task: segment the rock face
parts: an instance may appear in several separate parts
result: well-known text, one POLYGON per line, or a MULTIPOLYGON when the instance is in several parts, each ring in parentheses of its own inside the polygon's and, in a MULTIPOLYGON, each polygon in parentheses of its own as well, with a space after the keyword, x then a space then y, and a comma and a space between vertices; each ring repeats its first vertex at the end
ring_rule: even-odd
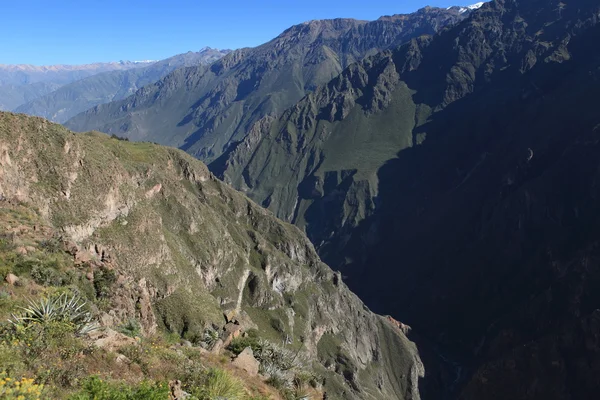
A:
MULTIPOLYGON (((596 137, 600 121, 593 101, 600 93, 597 50, 593 45, 599 37, 598 2, 583 0, 561 2, 497 0, 483 6, 464 21, 432 38, 418 38, 394 51, 385 52, 349 67, 338 77, 285 112, 281 118, 265 121, 223 159, 210 165, 214 171, 280 216, 304 228, 326 261, 343 272, 349 284, 376 311, 390 314, 411 325, 427 341, 435 342, 434 362, 447 365, 453 377, 428 377, 441 380, 447 397, 466 399, 592 399, 598 392, 597 310, 600 306, 595 290, 600 272, 595 263, 599 234, 597 224, 598 141, 596 137)), ((430 394, 430 398, 441 398, 441 393, 430 394)))
POLYGON ((84 249, 93 256, 84 266, 93 272, 92 281, 110 285, 111 311, 101 317, 104 324, 120 324, 134 317, 141 322, 143 330, 166 329, 192 341, 203 335, 206 326, 225 326, 224 312, 231 310, 246 325, 257 324, 261 337, 278 343, 287 338, 308 357, 318 373, 326 377, 326 390, 332 398, 357 399, 415 399, 419 397, 418 382, 423 373, 415 345, 382 317, 373 314, 319 258, 310 242, 298 229, 278 220, 270 213, 216 179, 203 164, 181 151, 146 143, 135 144, 96 133, 78 135, 42 119, 0 112, 0 192, 4 198, 25 203, 37 209, 56 228, 64 232, 65 246, 75 254, 84 249), (161 184, 151 197, 146 194, 161 184))
POLYGON ((95 130, 127 137, 133 140, 148 140, 181 148, 206 162, 212 161, 244 138, 252 125, 263 117, 278 115, 318 86, 326 83, 349 65, 380 50, 396 46, 420 35, 432 34, 464 18, 468 13, 460 13, 458 9, 444 9, 427 7, 411 14, 389 16, 370 22, 347 19, 315 20, 291 27, 271 41, 255 48, 237 50, 207 68, 195 67, 176 71, 155 84, 142 89, 127 99, 94 108, 67 121, 66 126, 77 131, 95 130))
POLYGON ((249 347, 247 347, 233 360, 232 365, 236 367, 246 371, 250 376, 256 376, 258 373, 260 364, 254 357, 252 349, 249 347))

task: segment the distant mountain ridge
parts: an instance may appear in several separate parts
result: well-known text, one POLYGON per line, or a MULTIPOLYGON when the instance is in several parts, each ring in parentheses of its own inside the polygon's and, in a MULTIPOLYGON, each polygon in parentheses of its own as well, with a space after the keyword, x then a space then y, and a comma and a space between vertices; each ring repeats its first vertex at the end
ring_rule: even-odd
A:
POLYGON ((102 72, 117 70, 125 70, 147 66, 153 62, 146 62, 118 61, 120 62, 102 62, 79 65, 57 65, 39 66, 27 64, 9 65, 11 64, 0 64, 0 86, 5 85, 24 85, 39 82, 51 82, 57 84, 66 84, 82 78, 102 72))
POLYGON ((192 66, 209 64, 228 54, 232 50, 220 50, 206 47, 197 52, 189 52, 171 57, 164 60, 142 64, 148 66, 123 70, 118 70, 101 73, 67 84, 53 91, 12 109, 17 112, 44 117, 52 121, 61 123, 76 115, 97 105, 125 98, 144 86, 155 82, 175 69, 192 66))
POLYGON ((61 87, 61 85, 55 83, 37 82, 32 84, 22 85, 14 85, 12 84, 0 86, 0 110, 13 110, 20 105, 38 98, 49 93, 61 87))
POLYGON ((65 125, 77 131, 94 129, 127 137, 134 140, 148 140, 181 148, 207 162, 213 161, 234 144, 242 140, 253 124, 263 117, 278 115, 315 88, 329 81, 349 65, 381 50, 401 44, 417 36, 434 33, 465 18, 468 13, 460 13, 458 9, 446 9, 427 7, 411 14, 391 16, 368 22, 349 19, 317 20, 293 26, 271 41, 255 48, 237 50, 207 68, 195 67, 176 71, 155 84, 142 89, 132 96, 121 101, 98 106, 67 121, 65 125))

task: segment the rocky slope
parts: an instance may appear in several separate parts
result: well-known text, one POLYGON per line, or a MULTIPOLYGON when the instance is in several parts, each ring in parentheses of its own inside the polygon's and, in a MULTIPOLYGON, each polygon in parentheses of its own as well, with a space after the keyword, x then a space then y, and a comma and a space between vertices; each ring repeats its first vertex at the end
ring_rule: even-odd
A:
POLYGON ((146 143, 133 144, 97 133, 75 134, 44 119, 0 112, 0 198, 35 209, 50 224, 72 242, 76 258, 91 266, 93 280, 99 272, 94 265, 110 264, 116 275, 117 288, 110 297, 108 311, 98 317, 104 325, 113 326, 133 318, 140 320, 144 334, 164 329, 187 338, 201 335, 206 326, 223 326, 227 319, 236 319, 245 327, 257 327, 262 337, 275 342, 286 341, 292 349, 299 349, 311 362, 315 371, 326 378, 328 398, 359 399, 419 399, 418 381, 423 371, 416 349, 400 328, 405 328, 370 312, 357 297, 348 290, 341 278, 320 261, 312 245, 298 229, 280 221, 268 212, 215 178, 202 163, 181 151, 146 143))
POLYGON ((72 117, 97 105, 119 100, 130 96, 143 86, 152 84, 176 69, 185 67, 210 64, 231 51, 208 48, 204 48, 198 52, 190 52, 178 55, 153 63, 147 67, 101 73, 65 85, 54 91, 38 97, 18 106, 10 109, 16 112, 39 116, 61 123, 66 121, 72 117))
POLYGON ((598 244, 596 194, 598 175, 596 131, 599 123, 593 100, 598 94, 598 52, 593 46, 599 34, 597 2, 586 0, 565 2, 498 0, 483 6, 464 21, 433 38, 416 39, 397 50, 380 54, 348 68, 338 77, 285 112, 281 118, 260 120, 245 140, 210 166, 214 171, 283 218, 304 227, 326 261, 347 275, 349 284, 373 309, 399 316, 432 341, 440 354, 437 361, 451 364, 456 372, 446 396, 464 399, 593 399, 598 392, 597 310, 600 305, 594 289, 600 272, 594 262, 598 244))
POLYGON ((422 34, 432 34, 464 18, 468 13, 457 8, 443 9, 427 7, 411 14, 388 16, 371 22, 346 19, 318 20, 291 27, 273 40, 257 48, 237 50, 208 68, 198 67, 176 71, 155 84, 142 89, 127 99, 94 108, 69 120, 65 125, 77 131, 94 129, 136 140, 148 140, 181 148, 207 162, 214 160, 230 147, 243 139, 253 123, 265 116, 278 115, 319 85, 324 84, 337 75, 348 65, 380 50, 398 45, 422 34))

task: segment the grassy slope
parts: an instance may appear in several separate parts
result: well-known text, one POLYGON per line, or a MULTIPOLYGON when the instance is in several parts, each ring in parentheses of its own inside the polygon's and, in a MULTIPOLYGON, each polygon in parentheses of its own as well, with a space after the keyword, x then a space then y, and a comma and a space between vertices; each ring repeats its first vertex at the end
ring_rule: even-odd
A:
MULTIPOLYGON (((199 391, 206 384, 205 377, 215 368, 222 370, 233 379, 243 383, 248 399, 279 398, 277 391, 259 380, 231 367, 227 355, 219 356, 202 353, 196 348, 178 347, 179 336, 162 333, 140 337, 136 345, 130 345, 113 351, 95 347, 86 338, 75 335, 68 325, 53 325, 41 330, 31 327, 26 330, 14 330, 5 321, 14 313, 19 313, 19 307, 27 305, 28 299, 37 299, 74 291, 82 293, 92 311, 106 308, 105 300, 96 295, 94 283, 86 277, 87 268, 74 264, 73 257, 63 249, 59 232, 47 225, 37 212, 28 207, 5 201, 0 210, 0 225, 2 232, 0 240, 0 275, 3 279, 8 273, 18 274, 19 278, 17 285, 10 285, 3 280, 0 287, 0 363, 9 376, 18 379, 24 377, 33 379, 32 388, 42 389, 41 397, 57 399, 69 398, 76 395, 89 397, 91 388, 99 388, 114 393, 139 390, 141 381, 146 381, 148 389, 147 396, 151 394, 166 399, 167 382, 172 379, 184 379, 185 388, 190 391, 199 391), (117 356, 129 358, 127 362, 119 362, 117 356), (23 248, 29 249, 25 255, 20 252, 23 248), (101 381, 90 380, 92 376, 101 381)), ((0 386, 0 394, 13 398, 4 392, 8 383, 0 386)), ((28 392, 24 389, 20 393, 30 399, 28 392)))
POLYGON ((203 164, 180 151, 146 143, 129 143, 96 133, 77 135, 42 119, 6 113, 0 115, 0 194, 36 208, 42 217, 65 235, 77 241, 81 248, 93 249, 99 246, 106 250, 127 283, 99 312, 120 323, 132 318, 139 319, 145 332, 166 330, 194 341, 208 324, 224 325, 222 311, 236 308, 240 299, 239 317, 246 315, 258 326, 261 336, 276 342, 288 336, 306 352, 315 370, 327 378, 327 390, 344 398, 378 398, 407 396, 415 385, 408 377, 415 364, 416 349, 405 337, 367 310, 318 258, 311 245, 299 230, 278 220, 268 212, 215 179, 203 164), (137 286, 147 289, 154 311, 151 316, 135 302, 137 286), (339 344, 323 353, 317 348, 323 333, 337 336, 339 344), (384 346, 383 338, 390 334, 398 339, 384 346), (379 390, 376 385, 377 376, 387 376, 379 390))

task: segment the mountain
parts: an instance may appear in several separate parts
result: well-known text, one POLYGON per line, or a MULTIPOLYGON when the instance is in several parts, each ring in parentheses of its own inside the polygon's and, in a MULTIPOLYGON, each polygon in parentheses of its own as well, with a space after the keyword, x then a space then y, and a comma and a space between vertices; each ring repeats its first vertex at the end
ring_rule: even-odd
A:
POLYGON ((332 79, 349 65, 381 50, 399 45, 419 35, 432 34, 464 18, 467 14, 456 8, 445 9, 426 7, 412 14, 388 16, 371 22, 348 19, 316 20, 293 26, 271 41, 255 48, 237 50, 208 67, 194 67, 176 71, 154 84, 146 87, 124 100, 98 106, 67 121, 65 125, 78 132, 93 129, 137 140, 147 140, 181 148, 207 162, 213 161, 232 145, 242 140, 253 124, 265 116, 277 116, 309 92, 332 79))
POLYGON ((178 68, 209 64, 228 54, 231 50, 219 50, 206 47, 197 52, 190 52, 174 56, 142 68, 104 72, 67 84, 52 92, 21 105, 13 109, 16 112, 39 116, 61 123, 66 121, 70 118, 97 105, 122 99, 136 92, 139 88, 153 83, 178 68))
POLYGON ((22 85, 4 85, 0 86, 0 110, 7 111, 13 110, 20 105, 50 93, 59 88, 62 85, 54 83, 37 82, 32 84, 22 85))
POLYGON ((119 62, 95 63, 80 65, 61 65, 39 66, 24 64, 14 65, 0 64, 0 86, 9 85, 24 85, 41 82, 58 84, 63 85, 98 73, 116 70, 124 70, 146 66, 153 61, 142 61, 138 62, 126 61, 119 62))
POLYGON ((153 62, 137 62, 121 61, 123 62, 99 63, 80 65, 59 65, 45 66, 23 65, 6 65, 0 64, 0 110, 10 111, 23 104, 50 93, 64 85, 99 73, 110 71, 122 71, 145 67, 153 62))
POLYGON ((597 290, 600 274, 596 260, 599 244, 597 193, 600 149, 597 134, 600 122, 594 101, 600 93, 600 54, 594 46, 600 35, 597 1, 495 0, 472 12, 467 19, 435 36, 414 39, 398 49, 381 53, 352 66, 276 118, 265 118, 254 125, 247 137, 210 165, 213 171, 285 220, 304 228, 326 263, 341 271, 349 285, 375 311, 392 315, 410 324, 432 351, 424 366, 443 364, 448 367, 446 376, 427 375, 426 379, 443 387, 428 386, 423 398, 498 399, 596 399, 600 356, 598 329, 600 302, 597 290))
MULTIPOLYGON (((82 386, 86 370, 98 375, 109 366, 107 381, 118 375, 148 376, 153 373, 162 375, 160 379, 179 379, 185 385, 198 378, 193 371, 206 375, 205 363, 228 362, 227 354, 214 343, 212 356, 199 346, 209 332, 238 335, 241 330, 255 334, 277 346, 286 346, 294 365, 302 359, 312 375, 295 378, 322 382, 328 398, 359 399, 419 399, 418 379, 424 375, 416 348, 405 336, 408 326, 371 313, 332 270, 320 261, 313 247, 299 229, 275 218, 272 214, 215 178, 204 164, 179 150, 146 143, 133 143, 98 133, 75 134, 42 118, 0 112, 0 197, 2 225, 0 271, 7 279, 0 286, 3 292, 2 316, 11 305, 15 313, 24 300, 17 296, 37 296, 74 291, 91 302, 94 319, 103 326, 138 335, 138 341, 114 333, 95 342, 97 346, 118 337, 122 344, 113 343, 114 352, 105 354, 86 345, 73 352, 70 346, 82 341, 67 331, 51 331, 68 339, 49 342, 61 357, 44 348, 39 357, 55 364, 44 364, 36 371, 36 360, 15 358, 21 345, 14 335, 24 335, 28 330, 12 330, 0 324, 3 334, 11 338, 10 356, 0 349, 10 373, 23 372, 39 381, 51 383, 63 398, 65 391, 82 386), (167 340, 189 340, 187 347, 163 347, 160 333, 170 333, 167 340), (167 367, 186 357, 175 376, 167 367), (149 353, 159 352, 153 362, 146 361, 149 353)), ((284 391, 288 370, 260 370, 284 391)), ((30 357, 40 337, 25 345, 24 357, 30 357)))

